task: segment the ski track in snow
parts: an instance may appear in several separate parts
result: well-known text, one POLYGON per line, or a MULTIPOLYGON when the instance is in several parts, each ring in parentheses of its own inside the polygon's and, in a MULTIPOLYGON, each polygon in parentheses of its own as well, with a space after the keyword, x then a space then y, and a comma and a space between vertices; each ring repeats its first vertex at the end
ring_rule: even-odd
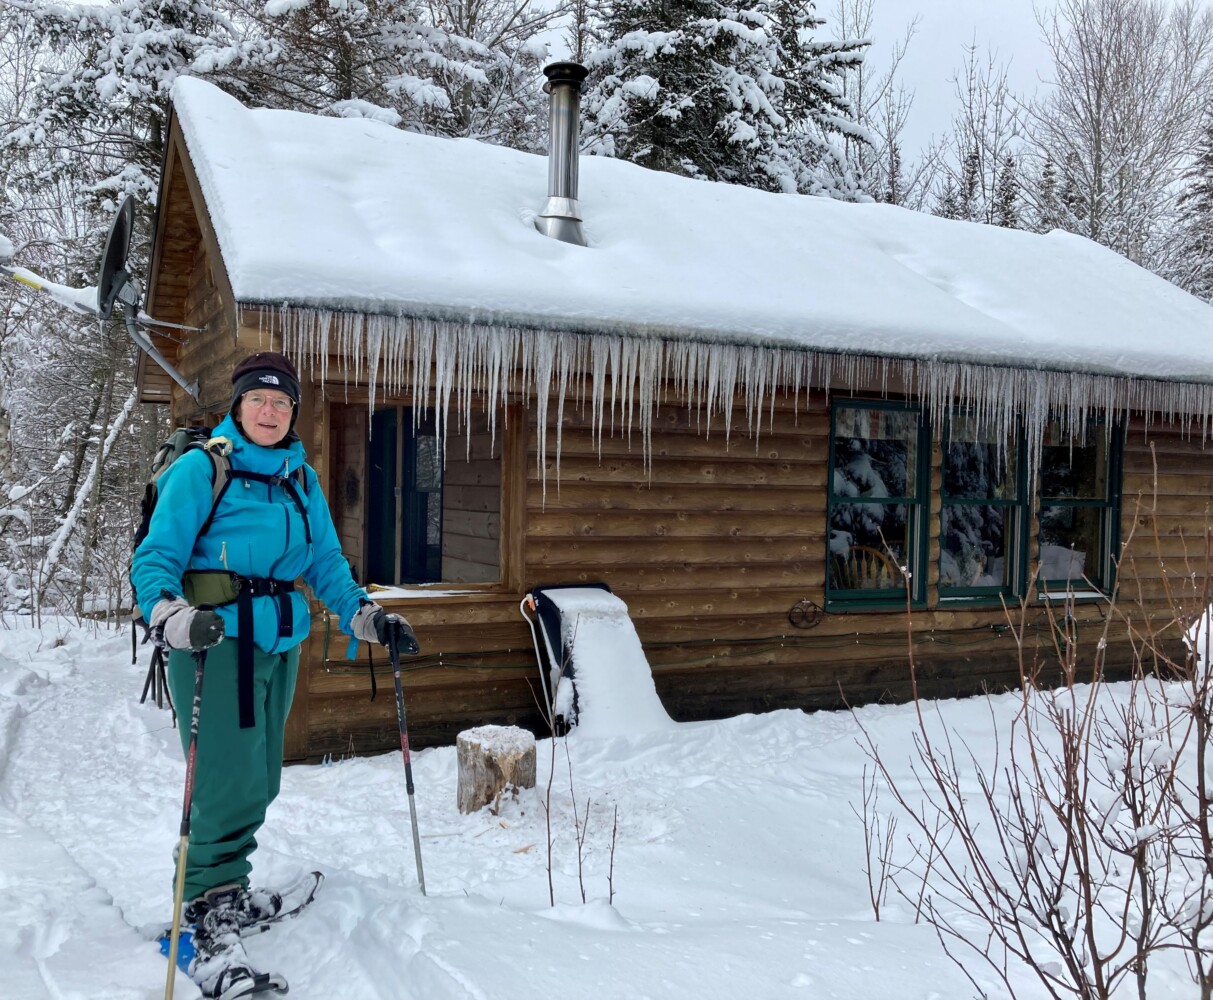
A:
MULTIPOLYGON (((856 722, 848 713, 775 712, 624 738, 567 740, 556 745, 554 774, 549 741, 539 741, 538 787, 492 813, 458 814, 454 748, 415 753, 416 796, 429 897, 417 886, 400 754, 288 769, 254 856, 256 883, 279 885, 314 867, 327 873, 326 885, 306 913, 246 942, 255 964, 286 974, 297 1000, 512 1000, 574 989, 595 1000, 762 997, 916 1000, 972 995, 972 987, 942 955, 932 930, 903 915, 874 923, 867 901, 861 827, 848 804, 860 800, 856 722), (551 773, 553 906, 549 906, 544 802, 551 773), (579 881, 573 803, 581 820, 590 812, 579 881), (614 857, 614 906, 608 904, 612 825, 617 805, 619 828, 614 857)), ((46 628, 0 630, 0 959, 2 1000, 146 1000, 163 995, 164 961, 138 929, 167 920, 184 765, 168 712, 137 704, 148 653, 130 665, 129 635, 75 628, 57 648, 46 628)), ((895 716, 885 708, 860 714, 875 732, 894 726, 895 716)), ((191 1000, 198 991, 180 976, 176 995, 191 1000)), ((966 716, 976 732, 989 723, 979 711, 966 716)))

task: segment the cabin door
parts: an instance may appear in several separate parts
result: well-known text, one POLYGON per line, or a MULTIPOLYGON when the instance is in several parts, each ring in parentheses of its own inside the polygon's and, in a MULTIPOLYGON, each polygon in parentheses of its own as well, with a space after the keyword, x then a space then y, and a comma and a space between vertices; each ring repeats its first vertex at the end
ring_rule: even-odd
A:
POLYGON ((426 583, 442 579, 442 454, 433 411, 428 410, 416 415, 411 407, 386 407, 373 413, 368 453, 369 476, 368 534, 371 542, 367 557, 368 580, 378 583, 426 583))

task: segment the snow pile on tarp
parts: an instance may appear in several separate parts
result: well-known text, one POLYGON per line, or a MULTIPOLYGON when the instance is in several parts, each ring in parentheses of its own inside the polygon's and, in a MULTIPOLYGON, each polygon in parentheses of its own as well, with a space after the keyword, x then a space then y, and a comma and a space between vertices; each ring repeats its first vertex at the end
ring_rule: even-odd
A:
MULTIPOLYGON (((569 666, 577 702, 577 733, 592 737, 626 736, 660 731, 674 725, 658 698, 650 667, 625 604, 618 596, 596 588, 556 588, 544 592, 561 613, 561 640, 569 655, 569 666)), ((573 693, 564 677, 556 691, 558 713, 568 715, 573 693)))

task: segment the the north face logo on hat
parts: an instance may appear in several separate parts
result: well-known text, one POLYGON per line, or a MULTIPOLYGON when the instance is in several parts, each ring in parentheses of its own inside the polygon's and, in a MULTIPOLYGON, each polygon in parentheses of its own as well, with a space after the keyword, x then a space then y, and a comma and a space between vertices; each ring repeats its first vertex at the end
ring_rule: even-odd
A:
POLYGON ((277 376, 270 374, 263 374, 258 380, 264 383, 277 385, 281 383, 277 376))

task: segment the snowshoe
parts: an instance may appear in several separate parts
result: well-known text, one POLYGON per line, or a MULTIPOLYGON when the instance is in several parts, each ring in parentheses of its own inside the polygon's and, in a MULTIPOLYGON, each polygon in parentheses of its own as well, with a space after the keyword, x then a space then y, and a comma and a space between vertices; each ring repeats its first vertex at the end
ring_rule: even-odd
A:
POLYGON ((208 993, 204 991, 204 996, 211 997, 215 1000, 236 1000, 240 998, 255 997, 269 993, 284 994, 289 990, 286 980, 278 974, 254 973, 250 970, 239 968, 233 968, 221 974, 215 985, 220 992, 208 993))
POLYGON ((281 891, 265 888, 245 889, 237 885, 225 886, 215 888, 188 904, 183 914, 183 922, 195 926, 208 911, 217 905, 230 907, 239 922, 239 933, 244 936, 265 931, 274 924, 296 916, 311 903, 323 880, 324 875, 316 870, 306 874, 281 891))
MULTIPOLYGON (((238 886, 221 887, 188 904, 183 911, 183 924, 178 940, 177 967, 194 979, 200 944, 195 941, 199 922, 204 920, 206 913, 222 902, 226 905, 229 924, 233 916, 237 922, 235 932, 240 938, 266 931, 281 921, 298 916, 312 901, 324 878, 322 873, 315 871, 306 874, 281 891, 259 888, 245 890, 238 886)), ((286 993, 287 987, 285 979, 278 975, 259 974, 243 965, 243 976, 238 979, 233 972, 223 984, 223 992, 208 995, 229 1000, 271 991, 286 993)), ((162 955, 168 958, 171 947, 171 929, 154 925, 148 938, 155 937, 162 955)))
MULTIPOLYGON (((237 908, 240 915, 239 933, 242 937, 267 931, 276 924, 299 915, 313 900, 324 879, 322 872, 314 871, 302 876, 281 891, 262 888, 241 890, 244 898, 238 901, 237 908)), ((239 887, 229 886, 217 889, 187 904, 183 912, 182 929, 178 955, 178 964, 184 971, 193 953, 192 933, 200 918, 210 907, 212 898, 218 893, 227 893, 239 887), (183 951, 188 950, 190 956, 183 958, 183 951)), ((155 938, 159 943, 162 954, 168 956, 171 927, 153 925, 143 929, 149 938, 155 938)))
POLYGON ((312 902, 324 879, 324 875, 318 871, 312 871, 302 876, 281 891, 259 888, 250 889, 247 894, 249 902, 249 915, 241 924, 240 935, 246 936, 268 930, 275 924, 297 916, 312 902))
POLYGON ((285 978, 277 974, 259 972, 253 968, 241 940, 241 922, 248 914, 247 891, 240 885, 210 891, 205 897, 206 909, 200 913, 193 937, 195 956, 188 969, 188 974, 198 985, 204 996, 218 1000, 236 1000, 269 992, 286 993, 288 988, 285 978))

